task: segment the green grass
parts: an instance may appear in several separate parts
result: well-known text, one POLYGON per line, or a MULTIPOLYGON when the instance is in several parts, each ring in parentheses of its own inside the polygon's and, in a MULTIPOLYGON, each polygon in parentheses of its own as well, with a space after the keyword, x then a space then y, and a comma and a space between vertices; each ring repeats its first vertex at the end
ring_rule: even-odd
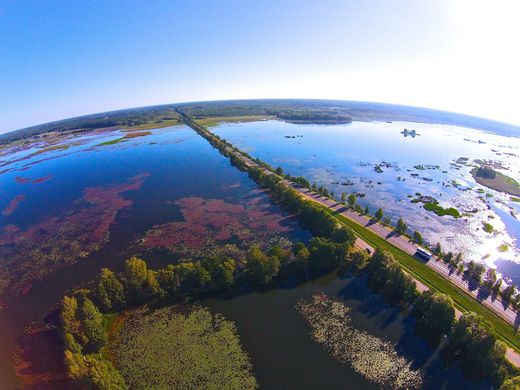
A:
POLYGON ((126 141, 125 137, 121 137, 110 141, 103 142, 99 144, 95 145, 98 146, 107 146, 116 144, 122 142, 126 141))
POLYGON ((322 206, 325 211, 332 215, 343 224, 349 227, 363 240, 373 247, 390 252, 400 264, 408 273, 431 289, 438 291, 451 296, 457 308, 463 312, 473 311, 482 317, 484 322, 492 331, 496 336, 504 341, 515 350, 520 352, 520 337, 508 323, 481 304, 472 297, 430 268, 418 260, 388 242, 370 230, 347 218, 322 206))
POLYGON ((510 197, 511 201, 516 202, 520 202, 520 198, 518 197, 511 197, 511 199, 510 197))
POLYGON ((196 120, 197 124, 202 126, 209 127, 215 126, 222 123, 239 122, 249 122, 266 120, 272 118, 265 115, 253 115, 251 116, 226 116, 208 117, 196 120))
POLYGON ((502 244, 497 248, 499 252, 503 253, 509 251, 509 245, 505 243, 503 244, 502 244))
POLYGON ((490 234, 494 232, 494 229, 492 225, 486 222, 483 222, 483 229, 485 232, 490 234))
POLYGON ((436 204, 432 203, 428 203, 423 205, 424 208, 429 211, 433 212, 437 215, 440 216, 444 216, 448 215, 453 217, 456 218, 460 218, 461 216, 460 212, 456 209, 452 207, 446 209, 436 204))

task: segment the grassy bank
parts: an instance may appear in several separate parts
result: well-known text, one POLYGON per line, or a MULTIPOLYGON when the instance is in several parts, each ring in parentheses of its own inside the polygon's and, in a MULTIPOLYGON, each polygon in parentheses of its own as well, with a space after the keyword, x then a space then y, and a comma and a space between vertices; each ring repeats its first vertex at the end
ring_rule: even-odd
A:
POLYGON ((221 123, 229 122, 249 122, 265 120, 273 118, 266 115, 253 115, 249 116, 226 116, 208 117, 196 120, 198 124, 202 126, 209 127, 214 126, 221 123))

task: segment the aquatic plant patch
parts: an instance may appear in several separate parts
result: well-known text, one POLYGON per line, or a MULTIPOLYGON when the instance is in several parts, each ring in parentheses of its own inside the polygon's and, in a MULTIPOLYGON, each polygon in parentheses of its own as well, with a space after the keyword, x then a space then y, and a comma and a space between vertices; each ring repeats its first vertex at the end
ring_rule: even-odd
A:
POLYGON ((290 229, 282 223, 286 217, 268 210, 269 204, 258 197, 251 199, 246 204, 228 203, 221 199, 207 199, 196 197, 178 199, 174 204, 179 207, 184 218, 183 222, 171 222, 155 226, 146 232, 141 244, 146 248, 162 248, 181 255, 197 257, 206 255, 211 248, 227 243, 234 243, 241 247, 254 243, 260 243, 264 245, 277 234, 288 231, 290 229))
POLYGON ((254 389, 258 386, 252 372, 252 366, 246 353, 242 349, 235 325, 220 315, 212 315, 207 308, 200 307, 188 308, 170 307, 154 310, 143 307, 132 311, 118 332, 117 341, 113 347, 115 362, 130 389, 168 388, 175 389, 254 389))
POLYGON ((329 353, 342 363, 350 365, 353 369, 367 379, 386 389, 408 389, 421 388, 423 380, 421 371, 412 369, 411 362, 400 355, 393 344, 357 329, 352 326, 348 308, 343 303, 333 300, 322 294, 315 294, 311 298, 299 301, 296 308, 311 327, 311 334, 313 339, 324 346, 329 353))
POLYGON ((99 249, 108 239, 110 227, 114 222, 119 211, 133 203, 121 195, 125 192, 141 188, 143 182, 148 175, 144 173, 130 178, 123 182, 101 187, 94 187, 86 188, 81 199, 69 209, 65 210, 61 215, 49 217, 42 221, 23 229, 13 225, 4 226, 0 236, 0 307, 2 302, 2 297, 8 288, 11 292, 11 296, 27 293, 35 282, 43 279, 50 274, 87 256, 94 251, 99 249))
POLYGON ((25 195, 21 194, 16 196, 15 196, 3 210, 2 213, 4 216, 8 216, 15 212, 15 211, 23 200, 25 200, 25 195))

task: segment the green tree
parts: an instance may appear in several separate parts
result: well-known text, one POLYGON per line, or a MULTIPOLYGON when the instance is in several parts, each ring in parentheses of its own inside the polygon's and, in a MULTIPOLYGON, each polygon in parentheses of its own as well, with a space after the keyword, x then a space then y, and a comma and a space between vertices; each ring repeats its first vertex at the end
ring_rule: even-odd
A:
POLYGON ((495 296, 499 294, 501 290, 501 287, 503 283, 502 277, 501 279, 500 277, 494 285, 493 288, 493 293, 495 296))
POLYGON ((93 355, 89 355, 85 357, 89 372, 88 376, 94 388, 102 390, 124 390, 128 389, 123 378, 117 369, 115 369, 110 361, 100 359, 93 355))
POLYGON ((416 298, 417 292, 414 280, 409 275, 404 273, 396 261, 391 253, 377 249, 372 258, 368 263, 366 269, 368 273, 368 284, 371 289, 382 294, 386 300, 392 303, 410 303, 416 298))
POLYGON ((451 264, 451 263, 453 260, 454 256, 453 252, 449 251, 451 252, 446 253, 443 257, 443 261, 447 264, 451 264))
POLYGON ((348 255, 348 259, 347 263, 352 266, 352 270, 356 273, 362 271, 366 266, 368 262, 370 256, 366 253, 368 252, 357 250, 359 251, 353 251, 348 255))
POLYGON ((124 289, 123 285, 112 271, 107 268, 102 268, 98 279, 98 283, 94 291, 94 295, 98 304, 102 310, 106 312, 113 311, 117 311, 122 309, 125 307, 126 303, 124 295, 124 289))
POLYGON ((81 329, 84 339, 84 344, 87 351, 92 352, 97 352, 106 344, 107 338, 104 326, 104 318, 92 301, 86 297, 83 297, 80 307, 79 314, 81 322, 81 329))
POLYGON ((515 377, 508 379, 503 383, 499 390, 520 390, 520 376, 515 376, 515 377))
POLYGON ((500 294, 502 297, 504 301, 508 302, 510 301, 512 296, 515 292, 516 288, 512 285, 507 285, 505 289, 502 290, 500 294))
POLYGON ((369 207, 367 206, 365 206, 364 210, 364 214, 367 215, 371 214, 370 213, 369 207))
POLYGON ((275 256, 268 256, 256 245, 250 248, 246 257, 246 267, 248 272, 253 278, 255 280, 263 284, 268 283, 278 274, 280 266, 279 259, 275 256))
POLYGON ((375 216, 376 220, 379 221, 382 219, 383 215, 383 210, 380 208, 376 211, 375 216))
POLYGON ((466 272, 467 276, 473 279, 479 283, 481 282, 482 275, 485 271, 485 267, 480 263, 474 262, 473 260, 469 262, 468 261, 466 272))
POLYGON ((356 238, 354 231, 348 227, 337 227, 332 233, 332 237, 331 237, 334 242, 347 245, 349 247, 353 246, 355 242, 356 238))
POLYGON ((341 203, 345 203, 347 198, 347 196, 345 192, 342 192, 341 195, 341 203))
POLYGON ((303 243, 298 243, 303 245, 296 247, 292 250, 295 255, 296 261, 296 266, 301 270, 307 270, 308 264, 309 266, 309 261, 310 253, 308 249, 303 243))
POLYGON ((483 282, 483 286, 491 290, 495 284, 497 279, 496 270, 492 268, 489 268, 485 273, 483 282))
POLYGON ((355 194, 350 194, 348 197, 348 203, 351 208, 353 208, 355 206, 357 199, 355 194))
POLYGON ((134 303, 142 302, 151 298, 152 297, 161 293, 159 282, 157 280, 157 272, 151 271, 148 270, 145 261, 136 257, 132 257, 125 262, 124 279, 127 295, 127 301, 134 303))
POLYGON ((422 236, 419 231, 414 231, 413 241, 418 244, 421 245, 423 245, 424 241, 422 236))
POLYGON ((441 256, 442 254, 442 248, 440 243, 438 242, 435 247, 434 249, 434 253, 438 256, 441 256))
POLYGON ((404 219, 400 218, 399 219, 396 226, 396 232, 400 234, 404 234, 405 233, 407 229, 407 225, 406 224, 403 220, 404 219))
POLYGON ((463 256, 461 252, 458 252, 456 256, 454 260, 453 260, 455 265, 460 266, 458 265, 462 264, 462 260, 463 256))
POLYGON ((76 317, 78 306, 76 298, 72 297, 65 296, 62 300, 62 305, 60 313, 60 318, 63 331, 66 333, 74 334, 77 330, 77 324, 76 317))
POLYGON ((429 290, 423 292, 415 302, 412 314, 416 319, 416 330, 419 335, 434 345, 438 345, 442 337, 450 334, 455 320, 455 311, 453 301, 449 296, 439 293, 435 293, 429 290))
POLYGON ((274 245, 267 252, 268 256, 273 256, 277 257, 280 263, 280 266, 285 266, 289 262, 291 254, 289 250, 284 249, 278 245, 274 245))
POLYGON ((81 347, 77 342, 74 337, 71 333, 65 333, 64 339, 65 349, 74 353, 79 353, 83 352, 81 347))
POLYGON ((309 257, 309 266, 312 271, 320 272, 332 269, 340 265, 345 261, 347 252, 349 247, 348 243, 339 243, 333 242, 321 237, 315 237, 310 240, 309 257))
POLYGON ((475 381, 480 381, 486 379, 490 379, 493 383, 498 384, 502 382, 504 378, 505 366, 505 347, 501 342, 497 342, 492 334, 482 326, 482 322, 480 317, 474 313, 466 313, 456 322, 451 336, 442 351, 442 355, 449 365, 455 361, 460 361, 461 366, 464 376, 469 379, 475 381))
POLYGON ((218 288, 227 289, 233 285, 235 281, 235 276, 234 276, 236 268, 236 262, 232 259, 225 259, 218 267, 214 279, 215 283, 218 288))

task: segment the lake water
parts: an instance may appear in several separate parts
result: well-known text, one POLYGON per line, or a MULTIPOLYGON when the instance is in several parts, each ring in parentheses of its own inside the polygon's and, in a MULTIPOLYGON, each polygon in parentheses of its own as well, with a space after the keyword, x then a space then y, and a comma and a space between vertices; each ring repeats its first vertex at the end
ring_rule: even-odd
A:
MULTIPOLYGON (((23 333, 32 323, 40 321, 69 289, 89 283, 103 266, 120 272, 127 257, 139 253, 153 269, 198 253, 192 248, 189 252, 175 251, 180 236, 183 244, 203 247, 210 251, 227 243, 240 247, 256 241, 307 240, 310 236, 292 218, 284 213, 244 174, 235 168, 203 139, 186 126, 154 130, 152 134, 109 145, 102 144, 126 135, 121 131, 72 135, 0 152, 1 175, 0 218, 0 276, 8 284, 1 302, 7 306, 0 313, 0 388, 11 389, 18 384, 13 367, 16 347, 37 345, 23 333), (150 230, 167 240, 148 240, 150 230)), ((343 388, 372 389, 377 388, 347 366, 340 364, 309 336, 310 328, 293 307, 299 300, 321 290, 351 307, 353 326, 395 343, 400 352, 426 373, 425 388, 477 388, 463 381, 458 373, 443 369, 434 352, 412 334, 413 321, 387 305, 368 291, 363 279, 331 275, 300 285, 289 282, 265 291, 247 292, 231 299, 213 298, 201 302, 236 322, 243 345, 251 357, 255 374, 261 386, 270 389, 343 388)), ((269 161, 269 156, 294 174, 304 174, 320 166, 318 156, 322 156, 328 167, 335 160, 333 152, 327 152, 326 136, 316 135, 305 150, 314 144, 316 157, 293 153, 299 145, 312 139, 309 133, 297 139, 282 138, 288 130, 300 128, 274 122, 224 126, 237 134, 265 127, 280 132, 281 137, 268 134, 259 155, 269 161), (299 167, 305 159, 316 162, 307 168, 299 167)), ((46 371, 29 359, 23 372, 25 381, 46 371)), ((329 181, 327 168, 314 173, 319 180, 329 181)), ((308 129, 336 132, 342 127, 302 127, 308 129)), ((50 360, 43 342, 39 362, 50 360)), ((344 164, 345 172, 354 172, 357 168, 344 164)), ((241 135, 241 145, 250 139, 241 135)), ((375 177, 391 176, 386 172, 375 177)))
POLYGON ((368 381, 349 366, 341 364, 336 360, 319 344, 311 339, 310 327, 295 309, 295 305, 302 299, 308 298, 316 293, 324 293, 331 298, 341 301, 349 308, 353 326, 370 334, 394 343, 400 354, 413 362, 412 368, 422 370, 424 376, 423 389, 488 389, 485 384, 478 385, 465 381, 455 369, 444 369, 437 351, 431 349, 419 338, 413 334, 413 321, 409 316, 405 316, 396 309, 384 303, 380 296, 371 293, 363 279, 347 275, 341 276, 331 274, 301 285, 288 281, 282 282, 278 287, 264 291, 251 291, 230 299, 220 298, 212 298, 201 302, 216 313, 222 313, 226 318, 235 322, 239 332, 242 344, 252 359, 254 373, 261 388, 268 389, 378 389, 376 385, 368 381))
POLYGON ((178 232, 199 232, 200 237, 209 237, 208 241, 192 243, 202 249, 217 247, 227 243, 244 246, 257 240, 276 240, 284 237, 293 240, 308 240, 309 234, 300 228, 296 221, 271 203, 269 197, 244 173, 231 166, 229 160, 222 156, 190 128, 179 126, 155 130, 149 135, 110 145, 99 144, 124 136, 124 132, 90 133, 53 140, 53 145, 67 145, 69 147, 33 154, 48 147, 47 143, 4 152, 0 162, 7 171, 0 175, 0 210, 6 210, 13 199, 22 194, 24 199, 9 213, 0 214, 0 274, 7 287, 1 300, 6 307, 0 314, 0 389, 14 388, 13 356, 17 340, 32 321, 40 320, 68 289, 92 280, 103 266, 120 271, 126 259, 135 254, 141 255, 153 269, 186 257, 157 244, 144 245, 143 240, 150 229, 174 228, 178 232), (211 221, 201 220, 197 211, 203 207, 204 215, 212 215, 211 221), (222 225, 217 224, 220 219, 226 222, 222 225))
POLYGON ((442 242, 443 249, 463 253, 466 260, 480 260, 490 267, 498 267, 498 271, 518 285, 518 269, 515 262, 519 252, 520 223, 516 217, 520 211, 520 204, 511 200, 510 196, 484 187, 475 182, 470 173, 475 159, 492 161, 497 169, 520 182, 520 138, 502 136, 477 130, 454 126, 403 122, 355 122, 345 125, 302 125, 270 120, 246 123, 226 123, 210 128, 214 132, 240 148, 276 167, 280 166, 289 174, 304 177, 335 192, 338 199, 342 192, 359 194, 358 203, 369 207, 372 213, 381 207, 394 224, 401 215, 412 232, 417 229, 430 243, 442 242), (464 217, 458 219, 448 216, 440 217, 424 209, 421 203, 410 203, 417 193, 434 197, 442 207, 456 207, 464 217), (483 231, 483 222, 489 222, 496 232, 490 234, 483 231), (404 129, 415 129, 419 135, 413 137, 402 133, 404 129), (501 252, 498 247, 507 244, 507 251, 501 252))

